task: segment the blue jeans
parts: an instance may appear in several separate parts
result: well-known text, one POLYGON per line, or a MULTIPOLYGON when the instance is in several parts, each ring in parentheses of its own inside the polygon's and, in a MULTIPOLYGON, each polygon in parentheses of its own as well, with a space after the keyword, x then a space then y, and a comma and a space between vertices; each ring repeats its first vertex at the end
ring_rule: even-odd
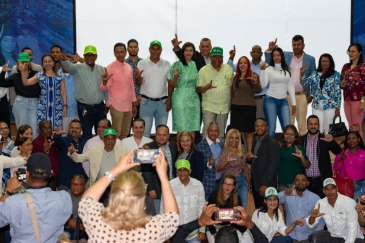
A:
POLYGON ((99 121, 106 118, 106 114, 104 112, 104 104, 102 101, 100 104, 94 105, 89 105, 78 102, 77 103, 78 116, 82 125, 82 137, 86 139, 90 139, 92 136, 92 129, 94 125, 94 129, 96 135, 97 133, 97 129, 99 121))
POLYGON ((290 124, 290 114, 288 102, 286 98, 281 99, 277 99, 266 95, 265 99, 264 100, 264 112, 267 122, 268 128, 268 132, 271 137, 275 138, 276 122, 278 116, 281 126, 282 130, 286 126, 290 124))
POLYGON ((242 205, 246 210, 247 208, 248 194, 248 190, 246 180, 244 175, 242 174, 240 174, 240 175, 236 177, 236 179, 238 187, 238 194, 240 197, 242 204, 242 205))
POLYGON ((278 237, 273 237, 273 239, 269 242, 272 243, 293 243, 293 239, 289 236, 276 236, 278 237))
POLYGON ((15 101, 12 110, 15 120, 17 128, 18 128, 22 125, 28 125, 32 128, 33 132, 33 138, 35 138, 38 136, 37 117, 38 98, 28 98, 17 95, 15 99, 15 101))
POLYGON ((365 180, 358 182, 354 182, 355 189, 354 191, 354 195, 353 199, 356 201, 357 201, 358 197, 362 195, 363 194, 365 194, 365 180))
POLYGON ((167 123, 168 116, 168 112, 166 112, 166 104, 165 106, 166 99, 159 101, 153 101, 142 97, 141 99, 139 115, 141 119, 145 120, 145 129, 144 136, 149 137, 150 137, 153 121, 154 118, 155 120, 155 127, 162 124, 166 125, 167 123))

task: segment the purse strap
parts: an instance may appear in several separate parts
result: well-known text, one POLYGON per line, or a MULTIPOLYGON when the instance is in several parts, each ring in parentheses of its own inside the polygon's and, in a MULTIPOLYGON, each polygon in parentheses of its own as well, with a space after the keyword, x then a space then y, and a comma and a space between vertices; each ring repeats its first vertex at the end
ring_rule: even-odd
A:
MULTIPOLYGON (((333 120, 333 124, 337 124, 335 123, 337 116, 335 116, 334 116, 333 120)), ((339 118, 341 124, 342 122, 341 116, 338 116, 339 118)))
POLYGON ((24 193, 26 200, 27 204, 30 214, 34 230, 37 240, 38 243, 41 243, 40 234, 40 232, 38 222, 34 205, 31 195, 27 192, 24 193))

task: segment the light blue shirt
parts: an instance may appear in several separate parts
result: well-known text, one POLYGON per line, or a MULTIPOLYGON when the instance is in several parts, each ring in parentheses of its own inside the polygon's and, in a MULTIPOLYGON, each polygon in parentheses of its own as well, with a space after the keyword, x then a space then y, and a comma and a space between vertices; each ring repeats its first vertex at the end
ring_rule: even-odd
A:
MULTIPOLYGON (((285 205, 286 226, 287 224, 288 228, 295 220, 299 219, 304 216, 307 218, 315 207, 316 203, 320 199, 319 196, 313 193, 308 190, 303 192, 303 197, 295 196, 286 196, 283 191, 278 194, 279 199, 279 203, 285 205)), ((319 230, 323 230, 325 223, 322 217, 318 223, 314 228, 309 228, 305 220, 303 226, 296 226, 293 231, 290 232, 289 236, 294 239, 300 241, 307 240, 309 235, 314 232, 319 230)), ((296 190, 293 190, 293 194, 296 194, 296 190)))
MULTIPOLYGON (((52 243, 57 242, 58 237, 63 231, 65 223, 72 213, 72 202, 69 193, 65 191, 51 191, 51 189, 47 187, 48 188, 36 189, 29 189, 27 190, 31 195, 34 204, 39 226, 41 242, 44 243, 52 243)), ((12 242, 21 243, 37 242, 29 210, 26 202, 25 195, 20 193, 9 197, 4 202, 0 203, 0 228, 10 224, 10 234, 12 238, 12 242)))
MULTIPOLYGON (((212 153, 214 157, 215 158, 216 158, 215 162, 215 166, 217 166, 217 162, 218 163, 221 151, 221 148, 219 143, 217 142, 215 143, 210 144, 210 148, 212 153)), ((218 172, 216 172, 216 180, 220 179, 221 178, 222 174, 218 172)))
POLYGON ((77 106, 77 102, 74 96, 75 90, 75 83, 73 75, 68 73, 64 73, 65 84, 66 88, 67 96, 67 106, 68 104, 67 111, 67 116, 65 117, 73 117, 78 116, 77 106))
MULTIPOLYGON (((252 61, 252 59, 250 63, 251 69, 251 70, 257 74, 260 78, 260 66, 263 62, 263 60, 261 59, 259 64, 255 65, 252 61)), ((266 93, 269 87, 269 83, 266 87, 262 88, 262 91, 259 93, 258 94, 254 94, 254 96, 259 96, 266 95, 266 93)), ((236 70, 237 64, 238 63, 234 64, 232 63, 234 62, 230 59, 228 59, 227 64, 231 66, 234 71, 236 70)))

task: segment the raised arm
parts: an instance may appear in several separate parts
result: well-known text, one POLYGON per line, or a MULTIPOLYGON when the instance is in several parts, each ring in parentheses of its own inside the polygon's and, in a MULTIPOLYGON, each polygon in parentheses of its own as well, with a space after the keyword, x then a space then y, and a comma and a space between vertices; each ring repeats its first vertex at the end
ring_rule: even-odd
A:
POLYGON ((27 71, 29 63, 19 63, 18 67, 21 72, 21 74, 22 82, 24 86, 28 86, 33 85, 39 82, 39 80, 37 76, 33 76, 32 78, 28 79, 26 69, 27 71))

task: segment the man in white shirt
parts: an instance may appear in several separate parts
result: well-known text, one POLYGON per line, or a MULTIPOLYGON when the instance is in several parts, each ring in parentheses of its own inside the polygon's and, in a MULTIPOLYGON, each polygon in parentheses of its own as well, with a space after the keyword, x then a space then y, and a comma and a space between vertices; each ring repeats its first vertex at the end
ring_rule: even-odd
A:
MULTIPOLYGON (((88 151, 94 146, 104 145, 104 132, 107 128, 111 128, 111 122, 107 119, 106 118, 99 121, 97 129, 97 136, 94 137, 90 139, 85 143, 82 153, 86 153, 88 151)), ((82 163, 82 165, 84 169, 86 174, 89 176, 90 165, 89 161, 86 161, 82 163)), ((116 142, 116 146, 123 146, 121 140, 117 138, 116 142)))
MULTIPOLYGON (((203 186, 201 182, 189 176, 191 172, 190 161, 183 159, 179 159, 176 164, 177 172, 178 177, 170 180, 170 184, 176 200, 179 209, 180 219, 180 225, 186 224, 199 218, 202 212, 203 207, 205 202, 205 194, 203 186)), ((205 238, 205 227, 201 227, 198 233, 198 229, 197 229, 190 233, 186 240, 190 243, 197 243, 205 238)), ((161 200, 160 213, 163 214, 164 207, 163 200, 161 200)))
POLYGON ((323 191, 326 196, 325 198, 319 200, 309 216, 306 220, 307 225, 312 229, 319 221, 319 219, 323 217, 329 231, 318 231, 311 234, 308 238, 309 242, 319 242, 324 243, 328 242, 335 243, 363 243, 364 238, 361 232, 359 224, 356 209, 355 211, 356 202, 352 199, 339 193, 336 183, 332 178, 326 178, 323 183, 323 191))
POLYGON ((160 58, 162 50, 162 46, 160 41, 155 40, 150 43, 149 51, 151 55, 138 63, 136 71, 134 75, 136 79, 136 84, 141 87, 140 94, 141 94, 140 111, 139 117, 145 121, 145 132, 143 136, 150 137, 153 121, 155 118, 155 127, 156 127, 162 124, 167 125, 168 113, 171 109, 171 103, 168 99, 168 84, 170 81, 170 62, 160 58))
POLYGON ((133 120, 133 122, 132 126, 133 136, 125 138, 122 141, 122 146, 124 146, 129 152, 131 149, 138 148, 142 148, 143 145, 149 143, 153 141, 153 140, 147 137, 143 136, 145 129, 145 122, 143 119, 137 118, 133 120))

